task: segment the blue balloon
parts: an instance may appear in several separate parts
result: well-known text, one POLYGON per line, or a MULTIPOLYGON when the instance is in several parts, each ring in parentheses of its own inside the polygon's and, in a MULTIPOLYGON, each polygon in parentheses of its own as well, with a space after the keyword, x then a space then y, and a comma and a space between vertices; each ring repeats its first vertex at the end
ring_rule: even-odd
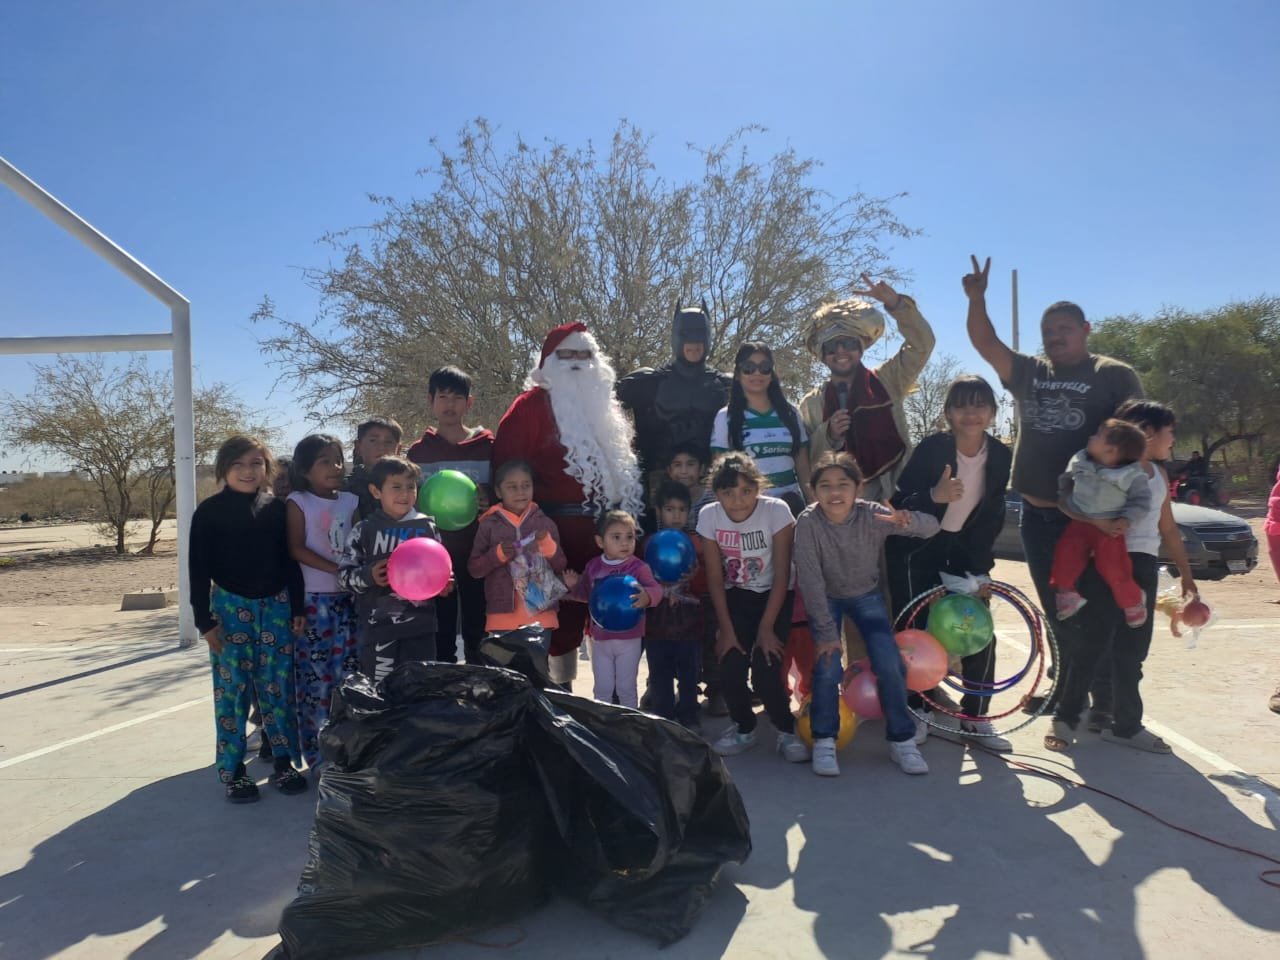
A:
POLYGON ((589 607, 592 620, 601 627, 612 632, 626 632, 637 625, 643 613, 643 609, 632 607, 633 596, 642 589, 635 577, 628 575, 608 577, 595 583, 590 596, 589 607))
POLYGON ((677 529, 665 529, 656 533, 649 539, 645 549, 645 560, 653 572, 656 579, 663 583, 676 583, 694 568, 696 561, 694 545, 686 533, 677 529))

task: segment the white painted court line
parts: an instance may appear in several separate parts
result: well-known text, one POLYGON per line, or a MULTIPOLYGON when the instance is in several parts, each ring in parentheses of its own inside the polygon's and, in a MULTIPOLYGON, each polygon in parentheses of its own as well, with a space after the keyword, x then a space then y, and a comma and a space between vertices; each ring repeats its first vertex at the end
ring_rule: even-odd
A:
MULTIPOLYGON (((1144 715, 1143 724, 1167 742, 1178 748, 1185 754, 1191 754, 1220 772, 1244 780, 1257 788, 1246 791, 1248 795, 1262 802, 1268 810, 1280 809, 1280 793, 1259 778, 1244 771, 1243 767, 1192 740, 1157 720, 1144 715)), ((1274 627, 1277 621, 1234 621, 1229 624, 1215 624, 1211 629, 1226 627, 1247 628, 1274 627)), ((1029 647, 1021 641, 1000 633, 999 640, 1025 653, 1029 652, 1029 647)))
MULTIPOLYGON (((146 645, 134 643, 116 644, 70 645, 49 645, 25 647, 10 647, 0 645, 0 658, 12 653, 57 655, 75 653, 94 653, 127 650, 143 652, 154 652, 147 650, 146 645)), ((186 649, 172 643, 167 643, 156 646, 157 651, 186 649)))
POLYGON ((195 705, 209 703, 210 696, 206 695, 82 735, 62 741, 28 753, 0 761, 0 769, 11 767, 118 731, 149 722, 163 716, 183 710, 195 705))

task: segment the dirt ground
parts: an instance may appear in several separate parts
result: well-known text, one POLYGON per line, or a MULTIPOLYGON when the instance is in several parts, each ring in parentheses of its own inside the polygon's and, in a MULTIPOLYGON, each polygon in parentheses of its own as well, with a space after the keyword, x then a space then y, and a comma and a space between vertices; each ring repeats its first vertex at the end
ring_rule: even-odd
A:
POLYGON ((12 562, 0 566, 0 604, 7 606, 45 606, 67 604, 81 605, 118 603, 125 593, 156 589, 171 589, 177 586, 178 572, 176 545, 175 541, 160 541, 155 556, 119 555, 96 548, 36 554, 10 558, 12 562))

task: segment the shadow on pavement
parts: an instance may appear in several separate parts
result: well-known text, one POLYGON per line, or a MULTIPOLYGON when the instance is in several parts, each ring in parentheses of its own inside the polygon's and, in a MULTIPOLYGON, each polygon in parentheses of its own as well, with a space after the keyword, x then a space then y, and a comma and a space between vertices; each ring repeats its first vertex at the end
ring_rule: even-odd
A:
MULTIPOLYGON (((888 760, 879 725, 867 724, 841 758, 843 776, 827 781, 772 754, 765 724, 761 747, 730 762, 751 814, 754 852, 743 866, 726 868, 706 913, 688 937, 663 951, 664 958, 814 955, 853 960, 905 954, 963 957, 1037 949, 1053 959, 1177 955, 1182 923, 1194 923, 1195 943, 1221 943, 1223 955, 1246 956, 1280 930, 1276 891, 1256 879, 1267 864, 1175 831, 1119 801, 1008 766, 1003 760, 934 737, 922 748, 933 769, 928 777, 906 778, 888 760), (1178 898, 1162 887, 1144 903, 1143 886, 1167 870, 1184 871, 1204 895, 1178 898)), ((197 956, 228 933, 245 938, 273 938, 282 907, 291 899, 305 855, 315 793, 287 799, 264 786, 261 803, 240 807, 225 804, 212 767, 145 785, 38 845, 26 865, 0 879, 0 956, 39 960, 86 941, 153 927, 148 940, 128 951, 103 944, 101 955, 157 960, 197 956)), ((1070 755, 1084 779, 1174 822, 1233 844, 1280 856, 1276 832, 1249 819, 1209 778, 1177 757, 1145 755, 1086 739, 1070 755)), ((653 941, 618 930, 573 903, 558 900, 516 922, 525 939, 513 952, 523 958, 649 957, 657 953, 653 941)), ((458 942, 376 957, 428 956, 445 960, 493 955, 475 943, 458 942)), ((1048 771, 1056 758, 1035 754, 1017 757, 1048 771)), ((1228 788, 1251 788, 1226 778, 1228 788)))
MULTIPOLYGON (((830 782, 815 777, 803 766, 779 769, 777 757, 761 758, 766 769, 744 769, 738 777, 752 817, 755 854, 733 879, 769 888, 792 878, 795 908, 813 914, 813 938, 823 956, 856 960, 908 953, 950 958, 1009 954, 1020 943, 1033 943, 1049 957, 1070 960, 1086 956, 1131 957, 1166 955, 1181 942, 1179 904, 1164 895, 1162 908, 1139 903, 1139 888, 1163 870, 1182 870, 1220 909, 1260 931, 1280 931, 1277 892, 1256 877, 1272 865, 1177 832, 1138 810, 1084 788, 1071 788, 1042 775, 1013 769, 998 757, 934 737, 922 748, 931 766, 930 776, 907 779, 886 757, 882 726, 869 724, 840 756, 842 777, 830 782), (785 837, 792 824, 799 827, 803 839, 785 837), (789 846, 796 869, 786 868, 789 846), (765 774, 773 786, 754 783, 765 774), (1144 910, 1140 937, 1137 911, 1144 910)), ((1072 755, 1080 777, 1176 823, 1218 839, 1280 858, 1278 836, 1240 812, 1203 774, 1175 756, 1131 755, 1130 751, 1096 741, 1079 744, 1072 755)), ((1222 946, 1262 946, 1269 934, 1232 928, 1222 946)), ((1213 942, 1214 916, 1195 903, 1198 943, 1213 942)), ((1053 770, 1054 757, 1014 755, 1038 767, 1053 770)))
MULTIPOLYGON (((197 956, 226 932, 249 938, 273 935, 284 904, 292 898, 305 854, 315 793, 287 798, 264 786, 261 802, 237 807, 224 802, 215 770, 211 766, 144 785, 108 807, 77 822, 35 847, 27 865, 0 878, 0 956, 33 960, 52 956, 91 937, 108 937, 155 924, 159 926, 148 940, 130 951, 103 945, 100 956, 128 957, 132 960, 171 960, 197 956)), ((262 777, 268 772, 262 764, 250 764, 250 772, 262 777)))

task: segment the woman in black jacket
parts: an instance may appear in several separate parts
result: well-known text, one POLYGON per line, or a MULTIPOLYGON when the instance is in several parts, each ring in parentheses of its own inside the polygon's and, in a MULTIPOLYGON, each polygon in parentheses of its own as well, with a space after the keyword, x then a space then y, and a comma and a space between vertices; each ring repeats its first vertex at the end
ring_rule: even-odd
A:
MULTIPOLYGON (((925 438, 915 449, 898 481, 894 507, 931 513, 940 520, 943 529, 932 539, 891 538, 886 546, 889 584, 895 613, 899 615, 914 597, 942 583, 939 574, 988 574, 994 565, 993 546, 1006 517, 1004 499, 1013 458, 1009 449, 988 432, 996 413, 996 399, 990 383, 976 375, 961 375, 950 385, 943 412, 950 429, 925 438)), ((985 649, 962 659, 962 676, 969 682, 991 684, 994 678, 995 638, 985 649)), ((990 749, 1011 751, 1010 741, 995 735, 987 720, 962 720, 961 735, 972 734, 990 749)), ((966 693, 960 711, 974 718, 986 715, 990 698, 966 693)))

